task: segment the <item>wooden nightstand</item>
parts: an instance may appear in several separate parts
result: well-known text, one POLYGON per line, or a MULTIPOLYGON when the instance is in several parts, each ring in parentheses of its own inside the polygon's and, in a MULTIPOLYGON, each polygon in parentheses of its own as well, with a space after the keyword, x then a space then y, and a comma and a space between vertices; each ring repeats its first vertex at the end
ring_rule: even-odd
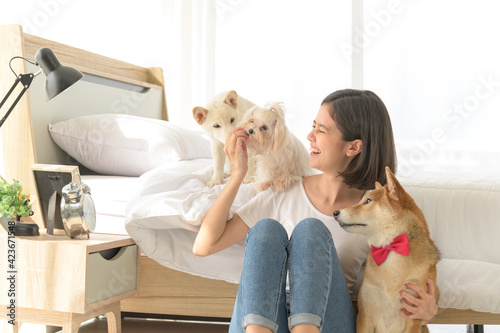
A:
MULTIPOLYGON (((107 315, 109 332, 121 332, 120 300, 137 294, 137 275, 139 252, 137 246, 129 236, 91 233, 89 240, 72 240, 64 234, 50 235, 42 232, 40 236, 32 237, 15 237, 15 265, 16 271, 15 300, 15 319, 17 323, 27 322, 64 327, 62 332, 78 332, 79 325, 84 321, 103 314, 107 315)), ((9 320, 9 310, 5 304, 9 305, 13 298, 5 290, 12 289, 9 280, 9 265, 5 242, 5 229, 0 226, 0 233, 3 233, 1 242, 0 275, 1 280, 0 310, 1 320, 9 320)), ((8 325, 15 333, 20 325, 8 325)))

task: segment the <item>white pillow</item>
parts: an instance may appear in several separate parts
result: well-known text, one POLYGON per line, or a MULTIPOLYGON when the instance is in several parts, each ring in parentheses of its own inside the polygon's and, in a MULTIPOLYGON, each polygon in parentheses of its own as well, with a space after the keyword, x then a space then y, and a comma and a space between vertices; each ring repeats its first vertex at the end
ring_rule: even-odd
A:
POLYGON ((209 140, 199 133, 169 122, 161 120, 120 114, 104 114, 79 117, 54 124, 49 124, 50 135, 57 145, 84 166, 100 174, 106 174, 126 176, 139 176, 148 171, 167 162, 200 158, 211 158, 211 153, 209 140))

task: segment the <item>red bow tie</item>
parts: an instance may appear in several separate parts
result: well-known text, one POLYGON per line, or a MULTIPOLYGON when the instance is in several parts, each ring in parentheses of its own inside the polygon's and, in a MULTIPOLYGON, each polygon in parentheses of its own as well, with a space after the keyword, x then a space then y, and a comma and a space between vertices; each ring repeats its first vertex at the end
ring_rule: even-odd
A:
POLYGON ((384 247, 379 247, 371 246, 371 253, 375 263, 379 266, 385 261, 389 254, 389 251, 392 250, 402 255, 407 256, 409 255, 409 242, 408 237, 406 233, 400 235, 393 240, 390 244, 384 247))

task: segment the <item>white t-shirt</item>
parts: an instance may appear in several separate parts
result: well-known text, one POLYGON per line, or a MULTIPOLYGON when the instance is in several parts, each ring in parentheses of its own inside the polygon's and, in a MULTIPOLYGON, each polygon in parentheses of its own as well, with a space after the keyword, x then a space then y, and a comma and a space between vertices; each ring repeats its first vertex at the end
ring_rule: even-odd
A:
POLYGON ((246 204, 239 208, 235 213, 251 228, 260 220, 266 218, 272 218, 280 222, 284 227, 290 237, 292 231, 297 224, 304 219, 312 217, 321 220, 331 232, 348 287, 352 296, 356 296, 358 287, 357 278, 368 255, 369 247, 366 238, 361 235, 348 233, 341 228, 333 217, 322 213, 316 209, 309 199, 305 191, 302 181, 298 181, 291 186, 288 191, 278 191, 271 188, 265 191, 259 193, 246 204))

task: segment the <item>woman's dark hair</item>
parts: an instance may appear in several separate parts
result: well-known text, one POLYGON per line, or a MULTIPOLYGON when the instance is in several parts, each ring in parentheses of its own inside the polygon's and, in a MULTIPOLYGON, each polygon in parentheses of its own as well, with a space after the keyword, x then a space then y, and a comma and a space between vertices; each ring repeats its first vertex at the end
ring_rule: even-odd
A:
POLYGON ((365 90, 346 89, 334 92, 326 97, 320 105, 331 103, 329 112, 331 117, 335 122, 342 135, 342 139, 347 142, 359 139, 362 141, 362 151, 356 155, 344 171, 340 173, 347 185, 363 190, 372 189, 377 181, 384 185, 386 181, 385 166, 389 166, 393 173, 396 174, 396 154, 391 122, 388 112, 383 102, 375 93, 365 90))

